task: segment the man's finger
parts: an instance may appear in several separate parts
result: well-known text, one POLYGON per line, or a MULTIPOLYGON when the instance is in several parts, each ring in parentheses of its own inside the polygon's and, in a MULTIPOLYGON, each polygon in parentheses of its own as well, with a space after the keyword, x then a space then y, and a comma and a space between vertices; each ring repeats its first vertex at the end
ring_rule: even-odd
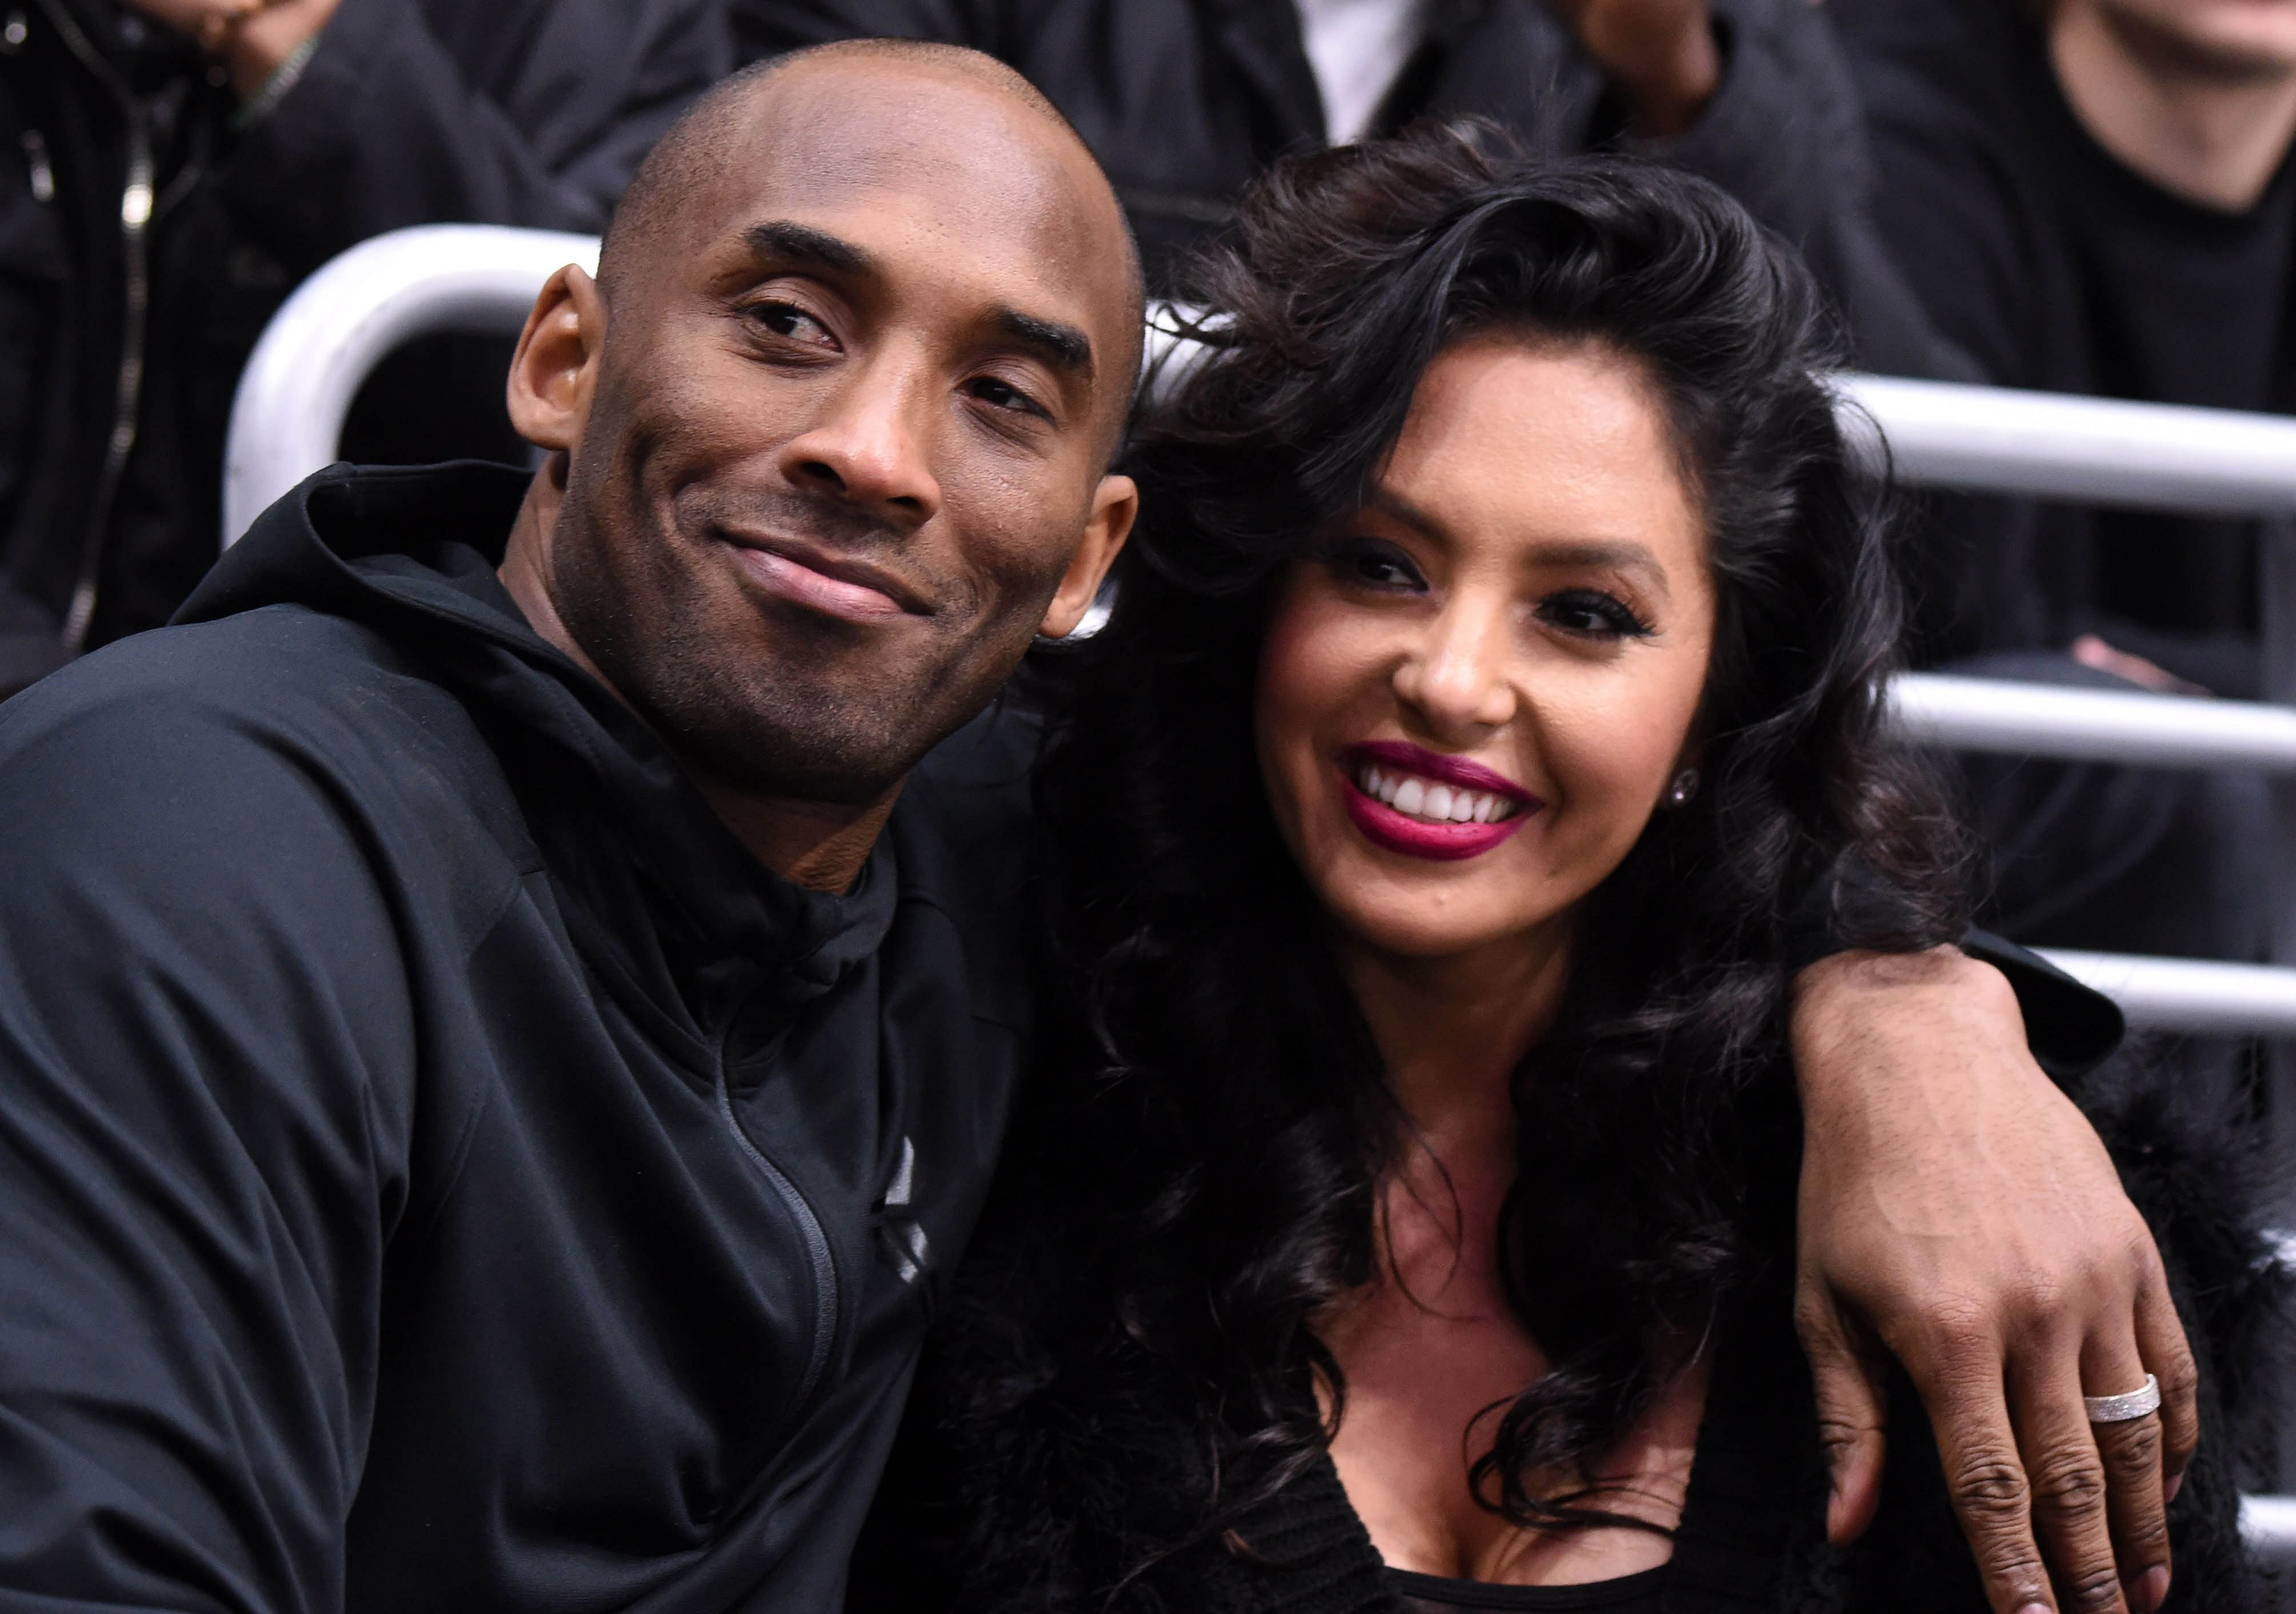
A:
POLYGON ((2161 1413, 2164 1499, 2172 1499, 2200 1442, 2197 1403, 2198 1371, 2185 1331, 2172 1299, 2156 1251, 2151 1253, 2147 1275, 2138 1290, 2135 1323, 2137 1344, 2145 1368, 2158 1379, 2162 1398, 2161 1413))
MULTIPOLYGON (((2018 1364, 2012 1395, 2019 1447, 2032 1494, 2035 1527, 2050 1565, 2060 1607, 2067 1614, 2128 1614, 2107 1512, 2108 1474, 2086 1413, 2079 1356, 2068 1348, 2053 1360, 2039 1351, 2018 1364)), ((2115 1367, 2098 1370, 2101 1376, 2120 1371, 2115 1367)))
POLYGON ((1797 1309, 1797 1323, 1813 1377, 1819 1430, 1826 1454, 1831 1485, 1826 1522, 1828 1542, 1841 1546, 1857 1539, 1870 1525, 1879 1503, 1882 1475, 1886 1456, 1886 1366, 1878 1352, 1854 1344, 1840 1311, 1825 1298, 1808 1298, 1797 1309))
POLYGON ((2008 1413, 1998 1342, 1971 1340, 1955 1354, 1952 1364, 1934 1372, 1916 1372, 1916 1384, 1936 1431, 1948 1488, 1996 1614, 2049 1614, 2054 1608, 2048 1577, 2033 1534, 2032 1495, 2008 1413))
MULTIPOLYGON (((2155 1413, 2138 1419, 2091 1424, 2092 1435, 2106 1473, 2108 1527, 2126 1602, 2139 1614, 2153 1614, 2166 1596, 2172 1569, 2162 1472, 2163 1421, 2155 1413)), ((2146 1372, 2133 1338, 2093 1338, 2083 1355, 2082 1376, 2088 1395, 2114 1395, 2140 1389, 2146 1372)))

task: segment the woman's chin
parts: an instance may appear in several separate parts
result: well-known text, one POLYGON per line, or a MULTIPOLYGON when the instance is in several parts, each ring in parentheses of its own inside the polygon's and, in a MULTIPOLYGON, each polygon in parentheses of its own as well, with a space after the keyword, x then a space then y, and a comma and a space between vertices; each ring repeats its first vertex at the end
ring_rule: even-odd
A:
POLYGON ((1338 880, 1321 885, 1317 895, 1342 936, 1356 947, 1393 957, 1428 961, 1483 954, 1495 948, 1518 946, 1538 950, 1564 915, 1567 905, 1492 903, 1490 884, 1464 879, 1399 882, 1389 877, 1359 881, 1338 880))

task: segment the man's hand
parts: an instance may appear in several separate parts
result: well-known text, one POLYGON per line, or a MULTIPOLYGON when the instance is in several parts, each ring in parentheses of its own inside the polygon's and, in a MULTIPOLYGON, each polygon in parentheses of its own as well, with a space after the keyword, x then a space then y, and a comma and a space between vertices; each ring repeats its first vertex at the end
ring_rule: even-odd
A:
POLYGON ((1722 62, 1706 0, 1546 0, 1627 98, 1636 133, 1650 138, 1672 138, 1689 129, 1720 81, 1722 62))
POLYGON ((2164 1508, 2196 1446, 2195 1370, 2154 1245, 2092 1128, 2030 1059, 2015 997, 1999 972, 1948 947, 1911 956, 1846 954, 1815 963, 1799 978, 1792 1032, 1808 1135, 1801 1183, 1798 1324, 1813 1368, 1833 1479, 1828 1536, 1844 1543, 1863 1532, 1876 1508, 1885 1443, 1884 1350, 1904 1364, 1934 1423, 1948 1483, 1997 1614, 2062 1607, 2070 1614, 2151 1614, 2166 1595, 2170 1570, 2164 1508), (2158 1416, 2092 1427, 2081 1397, 2139 1389, 2148 1371, 2158 1376, 2164 1402, 2158 1416))

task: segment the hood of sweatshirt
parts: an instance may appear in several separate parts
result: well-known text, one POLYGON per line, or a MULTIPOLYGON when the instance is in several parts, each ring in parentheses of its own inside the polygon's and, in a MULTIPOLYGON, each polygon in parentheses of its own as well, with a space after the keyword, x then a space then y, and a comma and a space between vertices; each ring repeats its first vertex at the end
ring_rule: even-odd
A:
POLYGON ((207 622, 278 604, 303 605, 372 627, 464 700, 498 738, 535 835, 550 848, 554 871, 580 887, 585 908, 608 917, 634 897, 650 908, 651 926, 585 926, 585 947, 606 950, 650 995, 673 990, 699 1020, 717 1019, 734 999, 760 990, 791 1007, 821 995, 882 944, 894 914, 897 882, 889 838, 882 838, 852 889, 840 895, 805 889, 767 870, 724 824, 659 737, 604 686, 530 627, 495 572, 530 479, 511 467, 472 463, 403 470, 330 466, 273 505, 221 559, 176 616, 176 623, 207 622), (585 856, 604 828, 627 860, 585 856), (622 889, 636 869, 644 889, 622 889))

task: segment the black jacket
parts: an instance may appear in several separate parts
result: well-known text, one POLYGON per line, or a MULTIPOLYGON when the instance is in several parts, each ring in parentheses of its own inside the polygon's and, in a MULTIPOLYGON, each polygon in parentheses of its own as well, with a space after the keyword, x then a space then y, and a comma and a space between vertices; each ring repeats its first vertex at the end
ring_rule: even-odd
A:
MULTIPOLYGON (((596 232, 652 141, 729 60, 723 20, 711 0, 342 0, 301 76, 271 112, 243 129, 193 47, 115 0, 5 0, 0 20, 0 695, 62 660, 61 635, 84 582, 93 584, 86 643, 158 625, 179 604, 217 553, 224 435, 239 371, 267 319, 300 278, 357 242, 401 225, 462 220, 596 232)), ((390 366, 352 426, 368 443, 354 455, 414 460, 496 450, 509 436, 502 411, 502 348, 441 340, 390 366)))
MULTIPOLYGON (((2296 165, 2287 161, 2261 200, 2243 216, 2199 206, 2159 188, 2111 155, 2088 134, 2060 90, 2042 29, 2013 0, 1842 0, 1828 6, 1867 111, 1882 194, 1879 227, 1940 338, 1985 381, 2003 386, 2245 410, 2296 409, 2296 165)), ((1942 528, 1929 561, 1924 635, 1936 655, 2063 645, 2091 630, 2223 695, 2259 695, 2257 524, 2240 520, 2056 506, 2021 506, 2013 520, 1989 515, 1956 536, 1942 528)))
POLYGON ((975 1218, 1029 1029, 1020 882, 1028 731, 1007 722, 952 738, 914 777, 854 892, 808 893, 762 872, 634 717, 529 628, 493 575, 525 478, 471 466, 320 474, 266 514, 170 626, 78 660, 0 711, 0 1605, 291 1610, 828 1610, 906 1392, 930 1293, 975 1218))
MULTIPOLYGON (((955 1298, 937 1321, 919 1388, 856 1560, 850 1614, 1405 1614, 1328 1457, 1314 1453, 1297 1476, 1220 1528, 1202 1529, 1215 1475, 1241 1490, 1257 1484, 1264 1461, 1187 1374, 1135 1347, 1090 1294, 1080 1209, 1064 1214, 1033 1179, 1025 1201, 1002 1185, 955 1298)), ((1889 1459, 1877 1520, 1856 1547, 1836 1551, 1824 1541, 1827 1480, 1808 1372, 1792 1327, 1787 1260, 1746 1288, 1721 1327, 1687 1495, 1660 1601, 1668 1614, 1984 1614, 1988 1606, 1947 1495, 1927 1416, 1901 1373, 1892 1385, 1889 1459)), ((2157 1237, 2202 1369, 2202 1446, 2170 1512, 2175 1570, 2169 1614, 2259 1614, 2270 1606, 2238 1532, 2238 1477, 2267 1417, 2266 1373, 2286 1323, 2287 1279, 2260 1227, 2263 1199, 2251 1152, 2224 1121, 2196 1115, 2162 1084, 2124 1064, 2090 1079, 2089 1109, 2157 1237)), ((1086 1159, 1029 1174, 1089 1183, 1086 1159)), ((1020 1136, 1039 1123, 1030 1101, 1020 1136)), ((1049 1147, 1020 1158, 1050 1162, 1049 1147)))
MULTIPOLYGON (((737 53, 746 60, 840 37, 898 35, 969 45, 996 55, 1025 74, 1071 121, 1112 178, 1141 242, 1152 288, 1166 290, 1177 258, 1224 223, 1243 187, 1275 158, 1323 146, 1326 122, 1292 0, 731 0, 737 53)), ((1716 181, 1800 248, 1844 307, 1866 364, 1910 373, 1949 373, 1902 280, 1883 256, 1866 215, 1870 181, 1858 109, 1831 36, 1807 0, 1715 0, 1727 59, 1724 81, 1693 129, 1661 149, 1668 162, 1716 181)), ((1542 0, 1431 0, 1428 37, 1375 118, 1373 132, 1391 132, 1420 116, 1490 118, 1543 152, 1574 152, 1623 141, 1625 120, 1599 70, 1542 0)))

